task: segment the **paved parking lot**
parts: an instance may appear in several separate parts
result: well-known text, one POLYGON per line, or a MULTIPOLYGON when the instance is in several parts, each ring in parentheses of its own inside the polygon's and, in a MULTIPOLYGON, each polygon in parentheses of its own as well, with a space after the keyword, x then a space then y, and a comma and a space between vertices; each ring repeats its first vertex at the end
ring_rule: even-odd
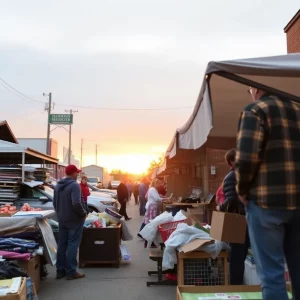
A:
MULTIPOLYGON (((176 287, 161 286, 163 287, 146 287, 146 281, 150 279, 147 274, 147 270, 155 270, 156 264, 148 259, 148 250, 144 249, 142 241, 136 237, 142 218, 139 216, 138 207, 131 201, 128 207, 128 215, 134 218, 128 222, 130 228, 135 240, 126 243, 132 257, 131 263, 122 264, 119 269, 113 268, 86 268, 82 270, 86 275, 85 279, 72 281, 60 280, 55 279, 55 267, 47 267, 50 272, 47 279, 42 281, 39 296, 39 300, 58 300, 62 299, 83 300, 97 300, 101 299, 114 300, 118 299, 123 300, 172 300, 176 299, 175 293, 176 287)), ((156 276, 151 279, 156 280, 156 276)))

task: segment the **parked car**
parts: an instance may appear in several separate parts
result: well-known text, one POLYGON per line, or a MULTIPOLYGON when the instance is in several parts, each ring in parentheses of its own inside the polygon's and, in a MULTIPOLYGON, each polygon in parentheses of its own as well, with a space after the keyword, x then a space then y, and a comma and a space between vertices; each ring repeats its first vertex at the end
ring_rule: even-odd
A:
MULTIPOLYGON (((54 185, 50 186, 39 182, 31 181, 33 182, 26 182, 23 184, 21 184, 20 199, 15 202, 18 210, 24 205, 22 204, 28 203, 31 207, 36 208, 41 208, 44 210, 54 209, 53 206, 54 185)), ((117 201, 107 194, 98 192, 92 192, 88 199, 88 206, 91 211, 104 212, 106 208, 113 208, 114 210, 118 209, 117 201)))
POLYGON ((111 181, 111 183, 112 189, 117 189, 121 182, 119 181, 118 181, 114 180, 116 181, 111 181))
POLYGON ((98 188, 102 188, 102 183, 99 177, 88 177, 87 180, 87 182, 94 186, 98 188))
POLYGON ((115 199, 117 200, 117 192, 113 190, 107 189, 100 189, 88 183, 88 187, 89 187, 91 191, 104 193, 109 195, 115 199))

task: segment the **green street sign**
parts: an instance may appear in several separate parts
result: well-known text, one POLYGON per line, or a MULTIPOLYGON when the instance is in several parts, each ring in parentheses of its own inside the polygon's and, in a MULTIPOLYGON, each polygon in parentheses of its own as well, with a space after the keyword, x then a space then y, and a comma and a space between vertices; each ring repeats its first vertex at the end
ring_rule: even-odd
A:
POLYGON ((73 114, 50 114, 49 117, 49 122, 50 124, 65 125, 69 125, 73 124, 73 114))

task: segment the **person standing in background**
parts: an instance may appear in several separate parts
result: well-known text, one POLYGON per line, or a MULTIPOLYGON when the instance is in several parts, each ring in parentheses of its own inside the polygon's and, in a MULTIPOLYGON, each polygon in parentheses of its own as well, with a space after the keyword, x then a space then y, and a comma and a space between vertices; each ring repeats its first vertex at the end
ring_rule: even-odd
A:
POLYGON ((135 182, 133 190, 134 197, 135 201, 135 204, 138 205, 139 203, 139 186, 138 182, 135 182))
MULTIPOLYGON (((236 186, 235 165, 236 149, 232 149, 227 152, 225 156, 225 160, 231 169, 229 173, 225 177, 223 181, 223 187, 222 189, 224 193, 225 201, 218 206, 217 205, 217 210, 236 214, 245 215, 245 211, 244 204, 240 201, 236 191, 236 186)), ((245 262, 250 244, 248 230, 246 232, 245 240, 244 244, 230 243, 231 250, 229 259, 230 259, 229 269, 230 275, 230 285, 243 285, 244 279, 245 262)))
POLYGON ((77 252, 81 241, 84 222, 87 215, 82 199, 80 187, 77 181, 78 174, 82 172, 74 165, 68 165, 65 170, 67 176, 59 181, 55 187, 54 191, 53 204, 55 210, 57 214, 59 225, 59 241, 57 251, 57 261, 56 265, 57 273, 56 278, 61 279, 67 276, 67 280, 81 279, 86 276, 77 272, 77 252))
POLYGON ((84 201, 85 206, 85 210, 88 212, 89 211, 87 201, 88 196, 90 196, 90 192, 89 187, 87 184, 87 181, 88 179, 86 175, 84 175, 81 177, 81 181, 80 185, 81 189, 82 197, 84 201))
POLYGON ((139 193, 140 211, 140 216, 144 216, 145 214, 146 209, 145 208, 147 200, 146 198, 146 194, 148 190, 149 186, 149 180, 146 178, 144 178, 139 186, 139 193))
POLYGON ((128 201, 132 200, 131 199, 132 193, 132 185, 130 181, 128 180, 127 179, 126 185, 128 192, 128 201))
POLYGON ((124 216, 125 220, 127 221, 131 219, 131 218, 128 217, 126 209, 126 205, 128 200, 129 194, 128 190, 124 182, 123 180, 118 187, 117 190, 117 192, 118 200, 121 206, 120 212, 119 210, 120 215, 124 216))

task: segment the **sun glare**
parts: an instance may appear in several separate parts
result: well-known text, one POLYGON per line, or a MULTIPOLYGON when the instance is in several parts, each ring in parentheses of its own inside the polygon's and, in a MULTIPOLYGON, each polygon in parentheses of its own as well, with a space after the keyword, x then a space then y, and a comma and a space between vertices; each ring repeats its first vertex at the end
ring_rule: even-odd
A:
MULTIPOLYGON (((146 172, 152 160, 156 160, 158 156, 154 155, 129 154, 127 155, 105 155, 99 156, 98 161, 98 165, 99 165, 105 168, 110 172, 115 169, 120 170, 133 174, 141 174, 146 172)), ((83 166, 92 165, 90 164, 95 164, 95 156, 85 156, 83 162, 83 166)))

